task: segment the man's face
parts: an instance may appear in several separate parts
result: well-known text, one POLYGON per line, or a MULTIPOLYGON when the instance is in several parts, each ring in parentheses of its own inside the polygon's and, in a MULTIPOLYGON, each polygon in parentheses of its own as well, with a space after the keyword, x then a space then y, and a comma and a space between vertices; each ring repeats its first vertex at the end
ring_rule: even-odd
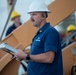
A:
POLYGON ((68 34, 71 35, 73 34, 73 31, 69 31, 68 34))
POLYGON ((20 16, 18 16, 14 18, 14 22, 19 23, 20 23, 20 16))
POLYGON ((32 22, 33 26, 38 27, 40 27, 43 20, 42 13, 32 12, 34 13, 30 13, 31 18, 30 16, 30 18, 32 22))

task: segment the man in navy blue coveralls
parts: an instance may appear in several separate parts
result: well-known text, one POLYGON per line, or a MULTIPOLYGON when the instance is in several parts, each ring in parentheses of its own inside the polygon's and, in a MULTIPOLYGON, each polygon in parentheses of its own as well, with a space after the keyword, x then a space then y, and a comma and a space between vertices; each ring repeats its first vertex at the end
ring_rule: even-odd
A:
POLYGON ((44 2, 43 2, 37 1, 39 2, 33 2, 30 7, 29 13, 31 17, 30 18, 32 22, 33 26, 37 27, 38 29, 38 30, 32 41, 30 52, 30 55, 29 56, 22 51, 20 49, 19 52, 14 54, 16 58, 23 59, 23 60, 25 59, 30 60, 28 64, 27 73, 27 75, 63 75, 63 70, 62 57, 61 46, 60 41, 61 43, 59 34, 55 28, 50 25, 50 23, 46 22, 46 18, 48 17, 49 9, 48 11, 47 7, 44 2), (37 6, 33 7, 34 3, 35 5, 37 6), (40 7, 44 6, 43 7, 43 8, 40 7))

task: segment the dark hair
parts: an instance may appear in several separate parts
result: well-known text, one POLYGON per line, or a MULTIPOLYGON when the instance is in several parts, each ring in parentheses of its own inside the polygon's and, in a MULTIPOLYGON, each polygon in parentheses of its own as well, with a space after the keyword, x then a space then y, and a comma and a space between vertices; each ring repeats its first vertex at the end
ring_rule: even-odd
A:
POLYGON ((48 13, 47 12, 43 12, 42 15, 42 17, 46 17, 47 18, 48 17, 48 13))

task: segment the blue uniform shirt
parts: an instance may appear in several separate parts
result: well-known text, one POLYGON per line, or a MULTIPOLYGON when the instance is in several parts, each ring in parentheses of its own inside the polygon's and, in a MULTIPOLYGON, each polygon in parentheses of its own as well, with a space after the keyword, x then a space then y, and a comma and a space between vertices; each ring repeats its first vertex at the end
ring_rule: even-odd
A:
MULTIPOLYGON (((15 25, 16 24, 13 24, 7 29, 6 36, 10 34, 11 32, 17 28, 15 25)), ((20 25, 22 24, 21 22, 20 25)))
POLYGON ((50 27, 50 23, 46 23, 42 28, 40 28, 34 37, 32 41, 32 47, 31 45, 30 55, 34 55, 48 52, 49 51, 53 51, 55 53, 55 57, 53 62, 51 63, 41 63, 33 61, 29 61, 27 70, 27 74, 30 75, 63 75, 63 72, 62 59, 61 46, 60 41, 61 43, 60 38, 60 37, 58 33, 55 28, 54 29, 51 25, 50 27))

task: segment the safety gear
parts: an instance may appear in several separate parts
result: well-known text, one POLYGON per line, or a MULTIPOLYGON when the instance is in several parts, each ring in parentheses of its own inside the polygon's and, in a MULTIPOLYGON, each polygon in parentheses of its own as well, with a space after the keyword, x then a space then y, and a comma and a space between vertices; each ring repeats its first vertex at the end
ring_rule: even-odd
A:
POLYGON ((49 13, 50 12, 47 7, 47 6, 44 1, 36 0, 35 1, 31 3, 28 13, 35 12, 48 12, 49 13))
POLYGON ((21 15, 17 12, 15 11, 13 11, 11 15, 11 20, 16 17, 21 15))
POLYGON ((76 30, 76 27, 75 26, 71 24, 71 26, 70 24, 67 28, 67 32, 76 30))

